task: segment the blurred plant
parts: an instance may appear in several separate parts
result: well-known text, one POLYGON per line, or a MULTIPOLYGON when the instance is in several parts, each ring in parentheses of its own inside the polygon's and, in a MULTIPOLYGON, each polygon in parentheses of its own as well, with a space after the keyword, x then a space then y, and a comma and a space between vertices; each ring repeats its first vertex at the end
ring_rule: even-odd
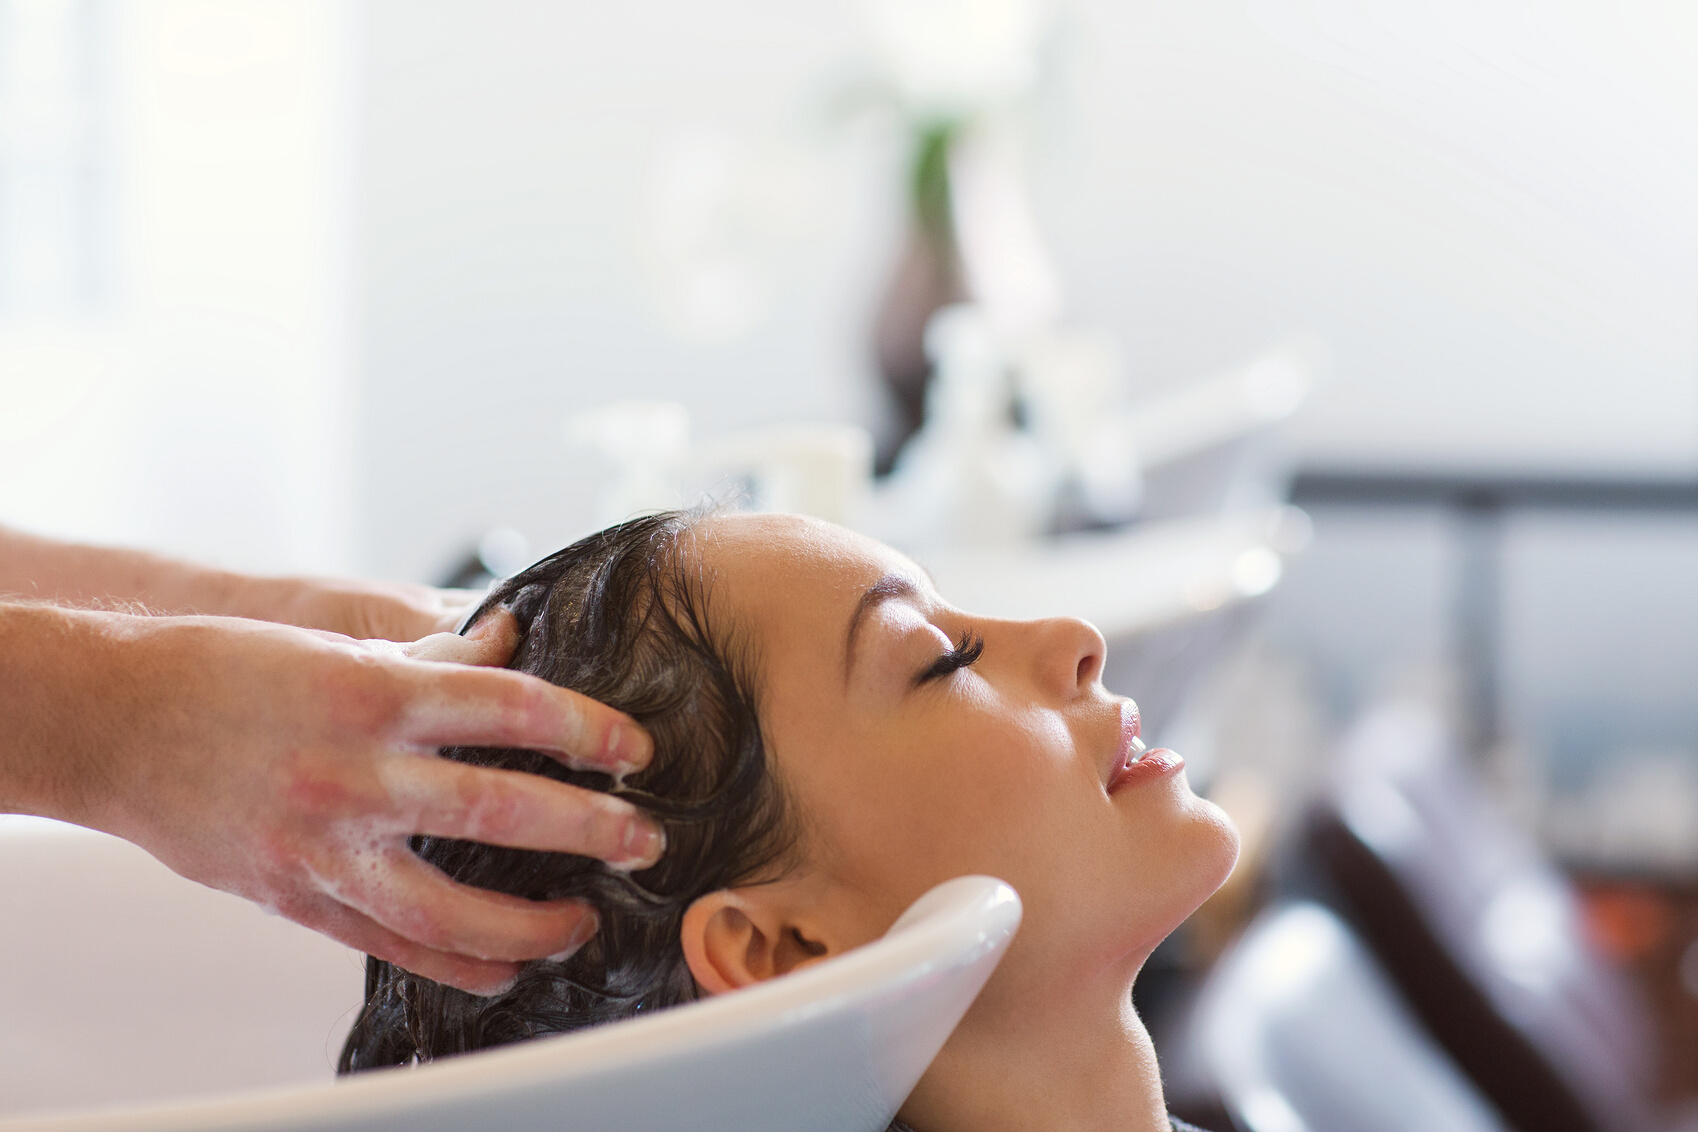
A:
POLYGON ((898 420, 879 449, 878 468, 888 473, 900 449, 923 424, 927 389, 933 368, 925 347, 925 330, 937 310, 967 298, 951 203, 948 155, 957 122, 931 123, 918 129, 909 187, 910 228, 896 268, 884 294, 875 319, 873 344, 876 363, 893 397, 898 420))
MULTIPOLYGON (((1048 0, 867 0, 867 10, 883 75, 881 92, 900 117, 911 140, 908 186, 909 235, 874 322, 874 358, 894 398, 897 418, 878 455, 881 472, 889 469, 902 445, 922 425, 932 366, 925 349, 925 330, 933 315, 946 305, 981 296, 987 266, 986 255, 975 256, 970 233, 963 233, 960 158, 976 137, 1006 126, 1033 91, 1042 72, 1041 59, 1052 17, 1048 0)), ((1015 228, 1029 230, 1021 191, 978 193, 978 198, 1014 202, 1015 228)), ((1018 164, 1016 159, 972 163, 978 174, 1004 178, 1018 164)))

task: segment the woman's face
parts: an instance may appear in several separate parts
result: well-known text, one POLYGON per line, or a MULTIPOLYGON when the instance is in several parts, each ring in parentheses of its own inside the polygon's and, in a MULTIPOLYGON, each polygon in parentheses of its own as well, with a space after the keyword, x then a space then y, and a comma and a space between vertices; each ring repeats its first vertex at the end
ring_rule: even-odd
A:
POLYGON ((1128 701, 1108 693, 1099 682, 1106 647, 1096 629, 1079 620, 1003 621, 973 616, 948 605, 914 564, 888 547, 828 524, 788 516, 752 515, 715 518, 699 526, 693 545, 711 579, 711 602, 753 638, 761 680, 761 715, 778 773, 800 809, 802 863, 785 883, 842 947, 855 946, 880 936, 912 901, 937 883, 964 874, 990 874, 1011 883, 1025 902, 1024 925, 985 995, 1031 1001, 1031 994, 1065 995, 1067 981, 1130 980, 1150 950, 1224 880, 1236 856, 1237 835, 1220 810, 1191 793, 1182 769, 1161 769, 1161 759, 1117 781, 1137 714, 1128 701), (958 645, 983 640, 977 659, 958 645))

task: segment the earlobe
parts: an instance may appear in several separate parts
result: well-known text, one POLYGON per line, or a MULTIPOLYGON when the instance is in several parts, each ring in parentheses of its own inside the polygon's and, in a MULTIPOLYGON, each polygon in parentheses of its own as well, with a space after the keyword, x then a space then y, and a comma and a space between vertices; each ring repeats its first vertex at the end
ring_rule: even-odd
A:
POLYGON ((686 912, 680 930, 685 959, 698 985, 708 994, 725 993, 776 977, 814 960, 827 957, 837 950, 824 940, 812 938, 815 933, 789 920, 772 901, 757 899, 736 890, 720 890, 697 899, 686 912))

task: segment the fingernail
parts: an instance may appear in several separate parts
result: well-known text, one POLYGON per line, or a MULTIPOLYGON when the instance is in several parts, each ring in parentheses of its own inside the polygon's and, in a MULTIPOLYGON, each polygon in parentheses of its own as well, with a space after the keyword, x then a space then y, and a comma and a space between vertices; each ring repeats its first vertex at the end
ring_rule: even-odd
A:
POLYGON ((647 821, 635 818, 628 822, 621 849, 622 855, 617 863, 611 863, 611 867, 624 871, 648 867, 657 862, 665 849, 666 841, 663 830, 647 821))
POLYGON ((604 765, 615 768, 621 773, 627 773, 640 769, 638 758, 647 737, 633 725, 617 724, 609 728, 603 753, 604 765))
POLYGON ((565 949, 546 957, 547 961, 564 963, 580 950, 599 930, 599 916, 592 910, 587 910, 575 929, 565 949))
POLYGON ((495 998, 504 995, 513 989, 518 980, 518 974, 516 973, 501 983, 486 989, 470 992, 480 997, 489 998, 495 998))

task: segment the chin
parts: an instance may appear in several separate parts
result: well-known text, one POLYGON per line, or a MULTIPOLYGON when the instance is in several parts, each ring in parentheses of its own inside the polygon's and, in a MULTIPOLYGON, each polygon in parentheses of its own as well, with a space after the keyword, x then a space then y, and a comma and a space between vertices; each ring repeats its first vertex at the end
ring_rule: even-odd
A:
POLYGON ((1241 845, 1241 838, 1236 826, 1224 810, 1214 803, 1193 795, 1193 810, 1200 857, 1213 863, 1213 870, 1204 870, 1210 877, 1198 901, 1199 905, 1229 878, 1237 862, 1241 845))
POLYGON ((1186 790, 1174 839, 1174 851, 1170 859, 1172 871, 1170 923, 1163 934, 1173 931, 1227 881, 1237 863, 1241 841, 1239 832, 1229 816, 1217 805, 1186 790))
POLYGON ((1138 967, 1151 950, 1195 912, 1229 878, 1238 858, 1240 839, 1235 825, 1220 807, 1193 794, 1182 781, 1174 782, 1175 792, 1156 804, 1163 816, 1140 824, 1145 844, 1153 850, 1142 856, 1140 869, 1131 875, 1141 878, 1135 892, 1128 893, 1124 906, 1131 918, 1121 923, 1115 933, 1121 953, 1135 958, 1138 967))

